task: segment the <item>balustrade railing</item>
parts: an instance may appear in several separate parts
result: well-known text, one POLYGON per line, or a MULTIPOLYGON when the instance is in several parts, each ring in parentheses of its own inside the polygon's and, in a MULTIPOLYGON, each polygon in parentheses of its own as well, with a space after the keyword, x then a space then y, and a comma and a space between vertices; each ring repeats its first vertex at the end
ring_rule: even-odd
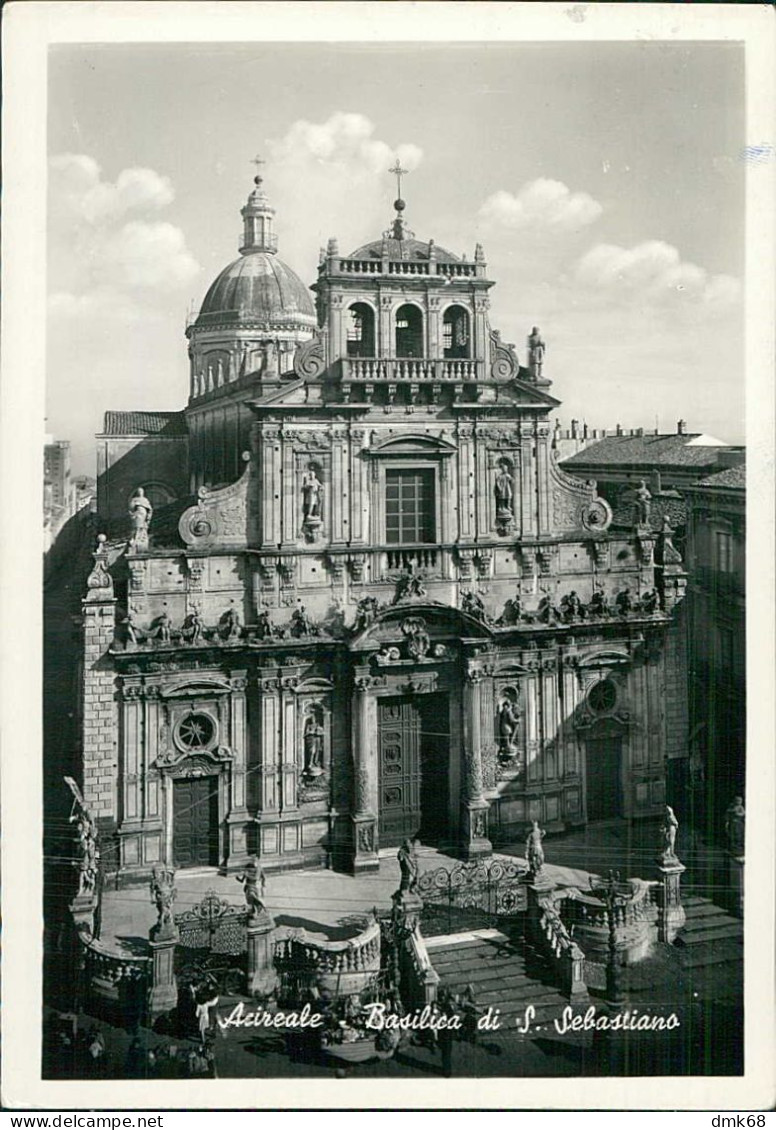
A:
POLYGON ((453 279, 465 279, 477 277, 477 267, 476 263, 452 262, 438 262, 426 260, 392 260, 343 258, 338 261, 338 273, 343 274, 378 275, 383 274, 406 276, 440 276, 453 279))
POLYGON ((563 922, 551 898, 538 900, 538 939, 545 954, 555 969, 558 982, 570 996, 584 995, 587 991, 584 974, 585 954, 571 936, 563 922))
POLYGON ((149 987, 152 966, 150 956, 121 953, 110 948, 84 931, 80 931, 78 935, 88 988, 90 992, 106 1000, 119 1002, 123 989, 137 986, 141 993, 149 987))
POLYGON ((373 919, 358 936, 341 941, 332 941, 315 938, 302 929, 295 930, 274 944, 274 960, 287 994, 292 995, 302 986, 309 987, 314 984, 325 995, 349 994, 360 990, 376 980, 380 973, 381 940, 379 923, 373 919))
POLYGON ((433 358, 374 358, 341 358, 342 379, 348 381, 380 382, 385 381, 406 381, 473 382, 481 379, 481 363, 474 359, 461 358, 455 359, 433 358))
POLYGON ((419 925, 416 925, 406 939, 405 951, 407 956, 407 973, 410 990, 415 1000, 420 1006, 432 1004, 436 1001, 440 979, 439 975, 432 965, 419 925))
POLYGON ((437 565, 437 550, 433 548, 403 549, 385 551, 383 573, 406 570, 410 568, 429 569, 435 569, 437 565))

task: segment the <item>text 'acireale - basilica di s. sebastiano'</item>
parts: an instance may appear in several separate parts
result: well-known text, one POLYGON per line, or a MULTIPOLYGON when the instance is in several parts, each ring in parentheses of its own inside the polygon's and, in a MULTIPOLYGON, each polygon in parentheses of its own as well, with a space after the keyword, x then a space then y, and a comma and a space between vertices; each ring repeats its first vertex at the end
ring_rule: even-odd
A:
POLYGON ((550 395, 543 336, 533 328, 524 361, 488 322, 490 279, 481 245, 470 259, 413 236, 400 197, 389 230, 345 256, 331 238, 311 289, 278 257, 270 203, 259 175, 244 207, 241 253, 217 276, 189 328, 190 396, 182 412, 108 412, 98 444, 98 518, 102 531, 83 603, 79 768, 84 801, 128 881, 158 866, 232 868, 258 854, 263 868, 326 865, 362 872, 378 867, 378 852, 412 835, 467 858, 483 857, 537 820, 549 831, 614 817, 655 816, 664 806, 669 761, 686 755, 679 729, 671 723, 684 687, 678 629, 685 575, 669 529, 657 534, 636 505, 632 527, 612 529, 612 511, 595 487, 560 470, 552 444, 550 415, 560 402, 550 395))

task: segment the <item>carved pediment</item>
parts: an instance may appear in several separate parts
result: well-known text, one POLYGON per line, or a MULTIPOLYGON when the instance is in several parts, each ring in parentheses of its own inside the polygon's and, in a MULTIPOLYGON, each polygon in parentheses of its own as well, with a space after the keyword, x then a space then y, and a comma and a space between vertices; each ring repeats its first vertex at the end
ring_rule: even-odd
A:
POLYGON ((401 456, 407 454, 453 455, 457 450, 457 446, 447 440, 427 433, 406 432, 404 433, 392 433, 376 442, 373 442, 365 454, 379 457, 401 456))
POLYGON ((200 486, 198 504, 185 510, 179 521, 179 533, 185 544, 193 548, 205 548, 218 547, 241 548, 247 546, 248 500, 248 487, 251 476, 251 464, 249 460, 245 472, 236 482, 215 490, 200 486))

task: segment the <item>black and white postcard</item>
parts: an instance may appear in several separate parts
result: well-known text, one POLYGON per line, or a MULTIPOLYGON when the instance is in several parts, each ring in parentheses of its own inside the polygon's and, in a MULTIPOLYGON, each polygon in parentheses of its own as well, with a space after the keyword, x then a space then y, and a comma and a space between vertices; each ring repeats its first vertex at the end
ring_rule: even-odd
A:
POLYGON ((773 10, 753 5, 310 4, 30 4, 6 8, 3 437, 3 649, 6 1106, 19 1108, 440 1107, 763 1110, 773 1103, 773 165, 773 10))

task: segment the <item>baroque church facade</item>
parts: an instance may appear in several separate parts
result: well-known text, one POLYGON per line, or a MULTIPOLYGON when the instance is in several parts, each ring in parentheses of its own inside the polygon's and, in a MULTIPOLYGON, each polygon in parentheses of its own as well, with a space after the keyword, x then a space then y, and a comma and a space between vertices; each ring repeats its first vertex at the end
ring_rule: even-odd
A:
POLYGON ((344 256, 330 239, 311 289, 278 257, 272 209, 259 176, 244 208, 240 256, 217 277, 189 328, 190 397, 181 413, 108 413, 99 444, 98 509, 102 530, 83 602, 81 724, 83 799, 106 837, 116 843, 121 877, 146 876, 153 866, 238 868, 256 854, 265 868, 323 865, 366 871, 378 867, 378 853, 412 835, 469 859, 484 856, 537 820, 550 832, 606 818, 654 816, 666 801, 667 760, 686 756, 683 728, 668 724, 667 700, 684 692, 676 618, 687 579, 669 530, 657 534, 636 504, 632 529, 612 532, 610 507, 594 486, 561 471, 552 446, 552 397, 541 333, 533 329, 523 361, 488 321, 490 280, 481 246, 470 260, 413 237, 398 198, 391 226, 381 237, 344 256))

